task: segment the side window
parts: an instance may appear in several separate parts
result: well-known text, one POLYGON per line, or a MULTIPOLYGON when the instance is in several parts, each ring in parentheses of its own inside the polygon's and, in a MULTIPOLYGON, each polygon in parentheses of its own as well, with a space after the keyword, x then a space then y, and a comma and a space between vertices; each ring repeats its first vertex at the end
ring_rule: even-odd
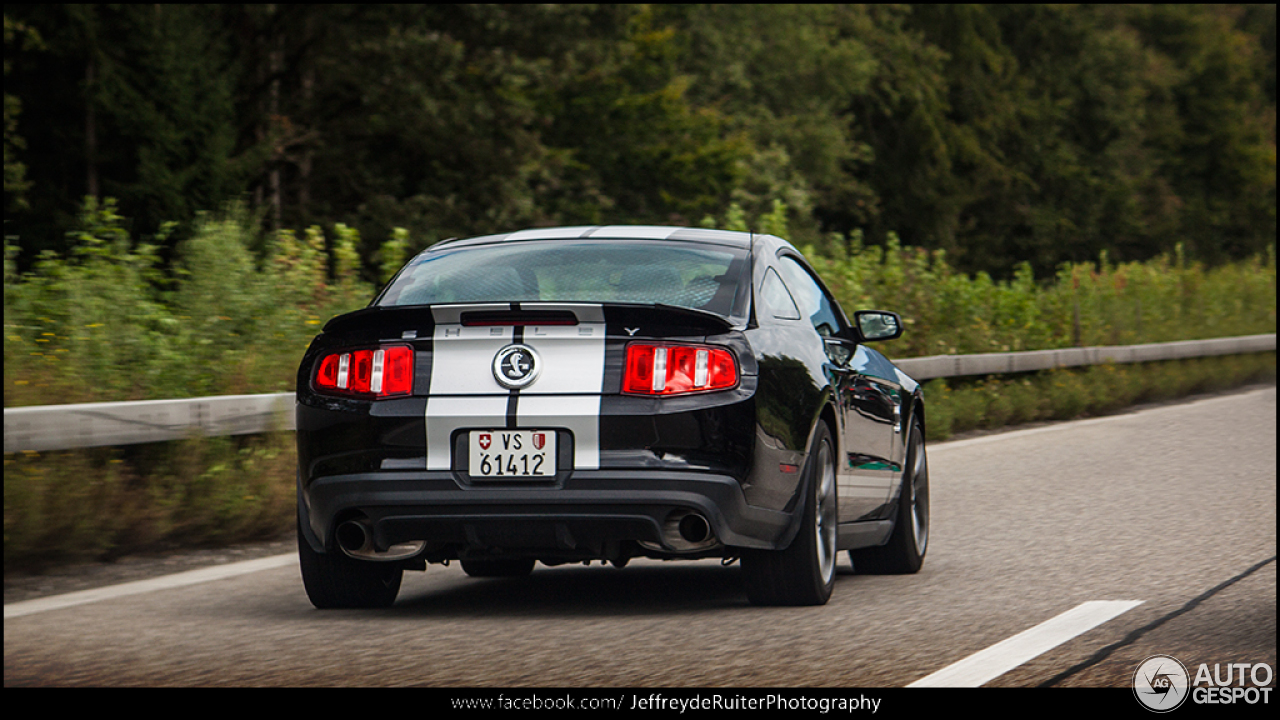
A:
POLYGON ((836 312, 830 299, 806 269, 792 258, 784 256, 778 259, 778 268, 784 281, 799 307, 801 316, 806 317, 810 320, 819 334, 825 336, 835 336, 840 329, 840 323, 836 312))
POLYGON ((773 268, 769 268, 766 272, 759 299, 763 309, 769 314, 776 318, 795 320, 801 319, 801 315, 790 293, 773 268))

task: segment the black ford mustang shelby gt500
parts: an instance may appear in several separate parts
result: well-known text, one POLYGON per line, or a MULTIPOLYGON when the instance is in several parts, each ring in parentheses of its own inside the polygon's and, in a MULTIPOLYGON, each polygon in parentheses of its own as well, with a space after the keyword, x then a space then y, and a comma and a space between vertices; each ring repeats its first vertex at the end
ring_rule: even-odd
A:
POLYGON ((368 307, 331 320, 303 356, 297 383, 299 553, 305 589, 316 607, 389 606, 398 593, 403 570, 456 559, 473 576, 523 576, 535 565, 602 560, 621 566, 634 556, 667 559, 740 558, 748 599, 757 604, 823 604, 831 596, 838 550, 848 550, 858 572, 907 573, 918 571, 925 553, 929 521, 924 405, 919 386, 866 343, 901 335, 899 316, 880 311, 856 312, 852 324, 795 247, 774 236, 689 228, 621 226, 538 229, 438 243, 411 260, 368 307))

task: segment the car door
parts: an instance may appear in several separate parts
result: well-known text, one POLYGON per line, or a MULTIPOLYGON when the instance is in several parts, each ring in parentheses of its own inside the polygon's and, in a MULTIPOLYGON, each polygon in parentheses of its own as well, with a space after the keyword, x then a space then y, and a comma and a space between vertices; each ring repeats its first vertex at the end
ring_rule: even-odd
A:
POLYGON ((837 430, 840 436, 839 460, 837 470, 839 522, 848 522, 875 518, 887 500, 895 474, 893 455, 895 429, 900 413, 900 391, 879 365, 882 357, 849 339, 855 337, 837 303, 802 263, 788 255, 778 258, 778 270, 804 316, 809 318, 826 343, 828 361, 824 367, 834 392, 841 425, 837 430))

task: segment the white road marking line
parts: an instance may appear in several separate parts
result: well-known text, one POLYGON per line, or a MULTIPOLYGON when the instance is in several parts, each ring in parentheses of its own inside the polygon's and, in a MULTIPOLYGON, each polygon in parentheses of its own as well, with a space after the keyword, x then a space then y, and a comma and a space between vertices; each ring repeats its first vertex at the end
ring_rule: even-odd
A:
POLYGON ((910 684, 906 687, 978 687, 1071 639, 1141 604, 1144 601, 1089 601, 1044 622, 974 654, 910 684))
POLYGON ((182 587, 286 566, 298 563, 298 554, 290 553, 234 563, 197 569, 160 577, 8 604, 4 605, 4 620, 48 611, 161 590, 182 587))

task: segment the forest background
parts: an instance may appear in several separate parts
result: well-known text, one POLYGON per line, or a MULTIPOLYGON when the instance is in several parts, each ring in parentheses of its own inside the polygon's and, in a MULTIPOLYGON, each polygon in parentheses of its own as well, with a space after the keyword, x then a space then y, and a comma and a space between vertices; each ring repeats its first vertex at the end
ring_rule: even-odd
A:
MULTIPOLYGON (((6 5, 4 9, 5 406, 291 391, 302 351, 330 316, 362 306, 408 256, 440 240, 537 226, 629 223, 715 226, 780 234, 804 249, 846 310, 873 307, 901 312, 909 332, 883 347, 890 357, 1146 342, 1276 332, 1275 5, 6 5)), ((284 433, 256 438, 199 438, 151 446, 5 455, 5 568, 127 552, 169 542, 226 542, 288 530, 293 522, 293 448, 284 433)), ((971 428, 1079 415, 1275 375, 1275 353, 1256 356, 928 383, 931 440, 971 428)))
POLYGON ((880 246, 893 231, 903 245, 943 251, 955 270, 1009 278, 1022 261, 1043 279, 1067 262, 1149 260, 1183 243, 1187 258, 1213 264, 1260 254, 1275 237, 1275 5, 10 5, 5 8, 4 231, 20 249, 19 269, 29 269, 43 249, 69 253, 85 197, 113 198, 132 237, 158 241, 165 262, 194 230, 197 214, 243 198, 269 229, 348 226, 365 239, 356 247, 364 280, 378 282, 377 250, 396 228, 404 229, 416 250, 441 239, 537 226, 607 223, 697 224, 736 203, 750 220, 785 205, 792 241, 827 251, 856 237, 880 246))

